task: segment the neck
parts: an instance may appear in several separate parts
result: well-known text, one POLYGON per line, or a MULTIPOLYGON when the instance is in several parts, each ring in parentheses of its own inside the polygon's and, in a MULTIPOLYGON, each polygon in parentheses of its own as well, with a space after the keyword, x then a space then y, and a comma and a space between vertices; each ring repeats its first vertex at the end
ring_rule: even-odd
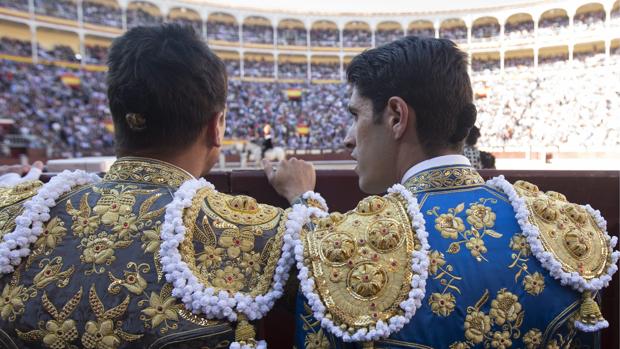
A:
POLYGON ((397 181, 399 182, 403 177, 408 170, 415 165, 423 161, 428 160, 435 157, 447 155, 458 155, 458 153, 453 150, 449 149, 445 149, 437 151, 430 153, 424 152, 421 148, 413 149, 409 147, 398 152, 397 159, 397 181))

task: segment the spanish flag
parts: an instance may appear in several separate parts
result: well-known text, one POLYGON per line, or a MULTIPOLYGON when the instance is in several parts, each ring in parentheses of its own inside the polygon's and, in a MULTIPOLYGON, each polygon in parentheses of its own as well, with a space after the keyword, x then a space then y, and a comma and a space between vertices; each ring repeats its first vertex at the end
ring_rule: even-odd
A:
POLYGON ((310 130, 307 124, 303 124, 301 123, 297 125, 297 133, 302 136, 308 135, 310 131, 310 130))
POLYGON ((289 88, 284 91, 289 101, 290 100, 297 100, 301 99, 303 92, 301 89, 295 88, 289 88))
POLYGON ((66 73, 61 76, 61 80, 64 85, 70 87, 76 87, 80 86, 81 82, 80 78, 77 76, 73 74, 69 73, 66 73))

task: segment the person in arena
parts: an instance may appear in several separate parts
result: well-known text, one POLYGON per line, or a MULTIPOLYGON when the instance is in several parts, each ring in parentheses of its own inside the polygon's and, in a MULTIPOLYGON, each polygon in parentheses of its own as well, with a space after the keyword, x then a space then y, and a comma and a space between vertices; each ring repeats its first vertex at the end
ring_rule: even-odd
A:
MULTIPOLYGON (((573 204, 561 193, 540 190, 536 185, 522 181, 511 184, 501 176, 485 182, 462 153, 463 142, 476 120, 466 55, 450 40, 410 36, 362 53, 354 58, 347 68, 347 78, 352 88, 349 109, 354 118, 345 141, 357 163, 360 189, 370 194, 350 212, 325 215, 303 206, 303 197, 293 211, 305 212, 307 232, 301 234, 295 247, 300 284, 296 316, 296 348, 558 348, 577 343, 594 347, 591 334, 575 339, 578 333, 596 332, 608 326, 595 300, 596 293, 609 284, 611 277, 617 270, 618 252, 613 252, 617 241, 606 233, 604 219, 592 207, 573 204)), ((295 168, 281 168, 274 172, 266 165, 269 179, 276 190, 285 194, 292 179, 310 175, 295 168)))
MULTIPOLYGON (((225 128, 227 80, 224 64, 189 26, 164 25, 134 28, 113 42, 108 59, 108 96, 114 123, 118 159, 103 178, 81 171, 61 173, 42 186, 40 182, 21 183, 9 191, 2 191, 0 229, 3 239, 0 243, 0 338, 3 348, 220 348, 246 348, 263 347, 249 321, 261 318, 282 294, 290 259, 284 226, 288 213, 281 209, 257 203, 252 197, 221 194, 205 181, 195 179, 207 174, 218 158, 225 128)), ((314 177, 307 176, 290 187, 290 195, 296 196, 314 187, 314 177)), ((313 173, 311 165, 294 161, 291 166, 304 168, 304 172, 313 173)))

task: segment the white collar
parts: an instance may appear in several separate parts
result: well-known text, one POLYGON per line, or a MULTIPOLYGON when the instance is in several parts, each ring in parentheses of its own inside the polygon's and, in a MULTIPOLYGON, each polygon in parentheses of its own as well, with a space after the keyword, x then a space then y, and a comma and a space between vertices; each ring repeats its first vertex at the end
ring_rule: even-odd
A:
POLYGON ((432 168, 444 166, 455 165, 459 165, 472 166, 468 158, 462 155, 452 154, 454 155, 447 155, 435 157, 418 163, 411 167, 404 175, 400 183, 403 184, 410 178, 419 173, 432 168))

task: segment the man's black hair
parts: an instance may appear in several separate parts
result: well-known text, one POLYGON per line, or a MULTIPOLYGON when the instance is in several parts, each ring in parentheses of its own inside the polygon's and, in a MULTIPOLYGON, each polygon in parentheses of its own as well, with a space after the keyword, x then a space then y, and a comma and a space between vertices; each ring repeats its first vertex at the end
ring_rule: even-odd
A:
POLYGON ((477 142, 477 141, 481 135, 479 128, 476 126, 472 126, 464 143, 470 146, 475 146, 477 142))
POLYGON ((108 65, 109 69, 107 77, 109 103, 114 122, 117 153, 127 155, 136 152, 172 152, 180 150, 194 142, 214 115, 224 109, 227 95, 227 78, 224 64, 208 47, 192 27, 175 24, 165 24, 157 26, 133 28, 113 42, 108 55, 108 65))
POLYGON ((451 40, 409 36, 376 48, 366 51, 355 57, 347 68, 347 78, 349 83, 356 88, 361 96, 372 100, 375 121, 379 122, 389 99, 394 96, 400 97, 415 110, 418 135, 427 152, 432 153, 438 150, 448 148, 457 150, 462 148, 462 143, 476 119, 476 109, 472 102, 473 98, 472 89, 468 71, 467 56, 451 40))

